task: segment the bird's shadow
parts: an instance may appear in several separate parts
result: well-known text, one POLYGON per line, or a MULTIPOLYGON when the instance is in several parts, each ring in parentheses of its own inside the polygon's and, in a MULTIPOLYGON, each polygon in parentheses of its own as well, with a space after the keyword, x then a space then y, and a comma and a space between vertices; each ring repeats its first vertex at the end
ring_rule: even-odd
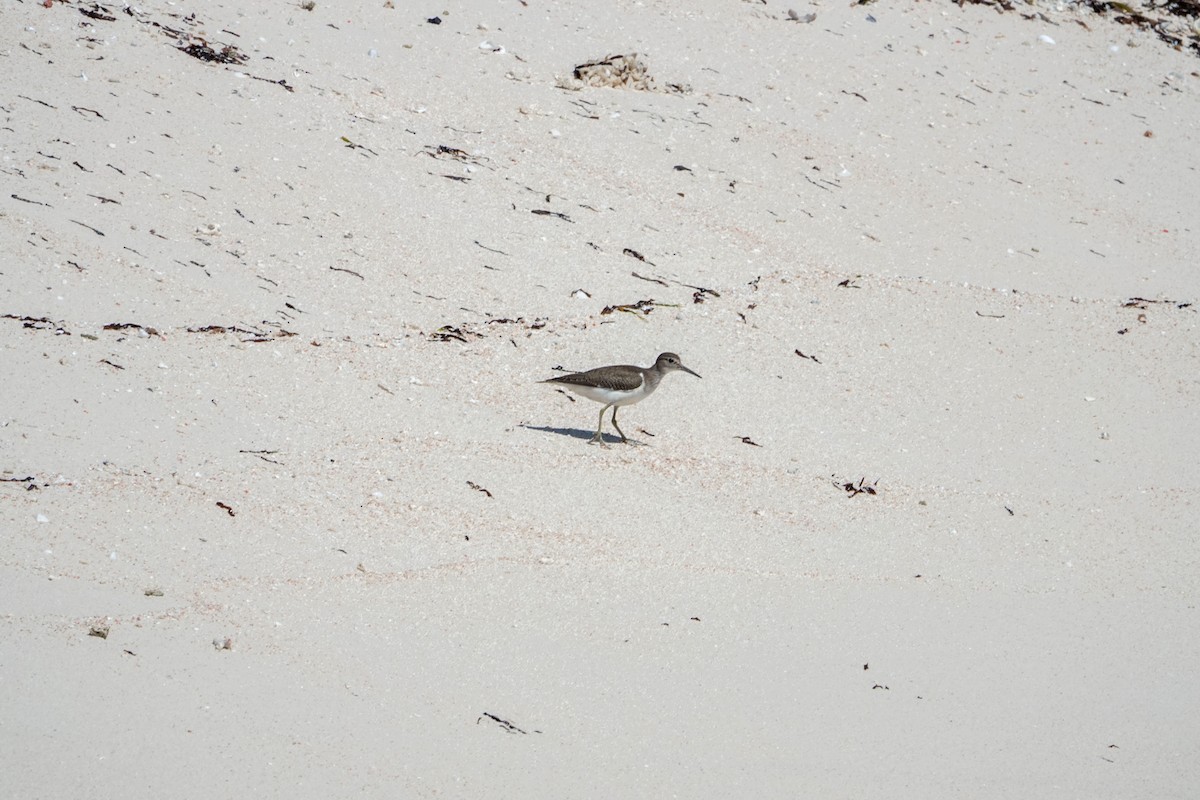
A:
MULTIPOLYGON (((552 434, 590 441, 594 435, 595 431, 571 428, 562 428, 546 426, 535 426, 521 423, 520 427, 528 430, 552 434)), ((622 444, 621 439, 615 435, 603 433, 603 444, 622 444)), ((631 445, 642 446, 648 446, 647 443, 638 441, 631 438, 626 442, 631 445)))

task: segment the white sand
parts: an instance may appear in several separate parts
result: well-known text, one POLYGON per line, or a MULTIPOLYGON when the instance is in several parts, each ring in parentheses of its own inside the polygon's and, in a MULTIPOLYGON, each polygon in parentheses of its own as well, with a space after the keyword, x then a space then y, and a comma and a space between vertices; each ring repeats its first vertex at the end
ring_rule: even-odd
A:
POLYGON ((1046 20, 946 3, 794 6, 813 23, 787 22, 785 4, 737 2, 366 4, 146 3, 109 21, 82 16, 79 5, 6 2, 1 15, 0 316, 0 345, 0 797, 589 797, 1187 798, 1200 786, 1200 549, 1196 541, 1200 387, 1200 259, 1200 57, 1107 18, 1041 8, 1046 20), (588 447, 597 407, 535 383, 555 369, 651 361, 671 349, 705 378, 676 375, 620 419, 638 446, 588 447), (565 87, 576 63, 639 52, 661 91, 565 87), (176 49, 162 25, 248 55, 242 67, 204 63, 176 49), (651 299, 666 304, 643 318, 602 308, 651 299))

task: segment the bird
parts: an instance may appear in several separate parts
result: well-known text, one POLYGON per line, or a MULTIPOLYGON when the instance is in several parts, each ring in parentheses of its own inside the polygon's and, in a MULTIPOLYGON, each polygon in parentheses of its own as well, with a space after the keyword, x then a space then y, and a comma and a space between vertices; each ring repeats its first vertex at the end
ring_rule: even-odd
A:
POLYGON ((602 431, 604 415, 609 408, 613 408, 612 425, 620 435, 622 444, 629 441, 617 424, 617 410, 621 407, 639 402, 655 391, 664 376, 669 372, 682 371, 701 378, 699 374, 683 365, 679 356, 671 352, 664 352, 658 356, 653 366, 646 368, 629 365, 606 366, 547 379, 541 382, 565 388, 603 405, 600 411, 597 431, 589 443, 599 443, 604 446, 602 431))

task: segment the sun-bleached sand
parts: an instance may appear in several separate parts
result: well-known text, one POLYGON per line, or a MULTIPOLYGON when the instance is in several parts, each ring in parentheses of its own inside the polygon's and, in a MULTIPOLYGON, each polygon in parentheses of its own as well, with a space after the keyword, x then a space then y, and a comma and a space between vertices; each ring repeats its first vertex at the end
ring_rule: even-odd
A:
POLYGON ((1200 547, 1197 542, 1200 429, 1200 49, 1077 7, 884 4, 477 2, 445 7, 389 3, 149 3, 129 7, 9 1, 0 12, 0 251, 0 748, 3 797, 449 797, 1190 798, 1200 783, 1200 547), (598 406, 537 382, 566 370, 651 361, 668 350, 704 378, 675 377, 620 417, 633 446, 589 447, 598 406))

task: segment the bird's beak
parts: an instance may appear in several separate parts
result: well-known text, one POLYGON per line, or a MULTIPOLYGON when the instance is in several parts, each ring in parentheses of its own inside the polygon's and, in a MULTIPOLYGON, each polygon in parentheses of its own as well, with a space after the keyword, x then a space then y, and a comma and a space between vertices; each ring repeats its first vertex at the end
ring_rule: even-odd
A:
POLYGON ((703 377, 684 365, 680 364, 679 369, 693 375, 698 378, 703 377))

